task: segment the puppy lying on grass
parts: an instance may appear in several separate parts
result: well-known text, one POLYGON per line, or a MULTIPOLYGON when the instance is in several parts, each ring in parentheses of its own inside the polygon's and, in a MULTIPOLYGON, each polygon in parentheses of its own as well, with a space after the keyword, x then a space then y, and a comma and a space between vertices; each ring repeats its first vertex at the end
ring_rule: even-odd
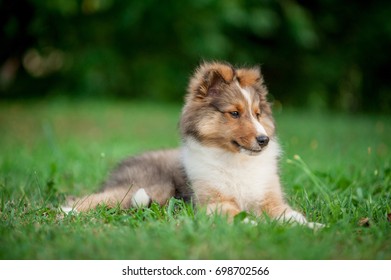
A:
POLYGON ((267 91, 259 68, 234 68, 227 63, 205 63, 198 67, 190 80, 180 122, 180 131, 182 138, 182 145, 179 149, 155 151, 126 159, 113 171, 100 192, 77 199, 62 209, 67 210, 86 211, 102 204, 112 207, 118 205, 124 208, 146 206, 153 201, 163 205, 173 196, 185 199, 192 199, 196 206, 205 208, 208 214, 216 213, 227 216, 229 220, 242 211, 247 211, 259 216, 264 213, 275 219, 303 224, 314 228, 322 225, 314 223, 309 223, 302 214, 292 209, 285 201, 281 187, 278 169, 278 161, 280 149, 275 133, 275 126, 270 105, 267 101, 267 91))

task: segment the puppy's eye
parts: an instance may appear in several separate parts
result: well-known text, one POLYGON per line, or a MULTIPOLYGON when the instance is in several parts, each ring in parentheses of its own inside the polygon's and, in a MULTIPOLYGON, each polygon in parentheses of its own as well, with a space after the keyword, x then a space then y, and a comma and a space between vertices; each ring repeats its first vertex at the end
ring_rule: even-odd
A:
POLYGON ((229 112, 229 113, 232 117, 236 119, 240 117, 240 113, 237 111, 231 111, 233 112, 229 112))
POLYGON ((257 118, 257 119, 261 118, 262 114, 262 108, 261 110, 257 110, 256 109, 255 114, 257 118))

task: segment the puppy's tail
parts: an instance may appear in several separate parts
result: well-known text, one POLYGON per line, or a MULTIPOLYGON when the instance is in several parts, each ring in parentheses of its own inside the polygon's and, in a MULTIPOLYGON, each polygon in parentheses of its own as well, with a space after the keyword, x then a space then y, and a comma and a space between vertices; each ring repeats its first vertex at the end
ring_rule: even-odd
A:
POLYGON ((95 208, 99 205, 105 205, 111 208, 118 206, 122 208, 139 207, 144 207, 148 206, 151 202, 151 198, 146 192, 144 188, 140 188, 136 190, 130 188, 126 189, 115 189, 107 190, 103 192, 90 195, 80 198, 69 197, 65 205, 61 207, 62 211, 66 213, 75 212, 84 212, 95 208))

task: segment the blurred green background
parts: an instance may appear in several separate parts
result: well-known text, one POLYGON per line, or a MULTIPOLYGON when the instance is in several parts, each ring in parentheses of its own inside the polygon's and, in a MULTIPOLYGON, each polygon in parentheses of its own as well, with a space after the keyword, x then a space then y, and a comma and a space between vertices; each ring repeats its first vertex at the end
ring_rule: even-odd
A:
POLYGON ((310 107, 316 109, 332 109, 350 112, 371 111, 389 113, 391 109, 391 82, 389 69, 391 64, 391 1, 355 1, 321 0, 315 1, 273 0, 165 0, 130 0, 126 1, 104 0, 0 0, 0 99, 26 99, 59 96, 74 98, 118 98, 176 102, 181 103, 188 79, 196 65, 203 60, 224 60, 239 66, 261 65, 272 99, 277 105, 310 107))

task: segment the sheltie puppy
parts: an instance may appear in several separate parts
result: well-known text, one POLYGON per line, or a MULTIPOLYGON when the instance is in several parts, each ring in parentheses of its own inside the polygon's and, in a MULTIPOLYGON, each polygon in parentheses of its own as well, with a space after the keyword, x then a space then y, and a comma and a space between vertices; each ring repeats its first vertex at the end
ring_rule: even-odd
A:
POLYGON ((270 105, 267 100, 268 93, 259 68, 234 68, 230 64, 214 62, 200 65, 190 80, 180 121, 180 131, 183 145, 178 149, 151 152, 124 160, 112 173, 105 183, 101 192, 75 200, 66 210, 86 211, 100 204, 104 204, 110 207, 118 205, 124 208, 146 206, 153 201, 163 205, 173 196, 187 200, 192 199, 196 206, 205 209, 208 214, 214 213, 227 216, 229 220, 242 211, 247 211, 259 216, 266 214, 271 218, 305 224, 314 227, 315 223, 308 223, 302 214, 292 209, 285 201, 279 178, 278 163, 280 148, 275 133, 275 126, 270 105))

